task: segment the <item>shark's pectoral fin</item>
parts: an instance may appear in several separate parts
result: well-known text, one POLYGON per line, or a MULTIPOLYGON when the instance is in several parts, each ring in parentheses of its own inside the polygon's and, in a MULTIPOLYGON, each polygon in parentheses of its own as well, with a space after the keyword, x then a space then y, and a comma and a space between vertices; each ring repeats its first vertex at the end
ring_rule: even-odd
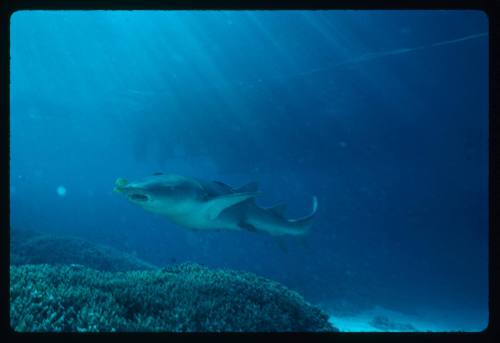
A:
POLYGON ((213 198, 209 200, 206 206, 206 212, 209 219, 212 220, 216 219, 221 212, 227 208, 251 198, 253 198, 261 194, 260 192, 247 192, 243 193, 234 193, 220 196, 213 198))

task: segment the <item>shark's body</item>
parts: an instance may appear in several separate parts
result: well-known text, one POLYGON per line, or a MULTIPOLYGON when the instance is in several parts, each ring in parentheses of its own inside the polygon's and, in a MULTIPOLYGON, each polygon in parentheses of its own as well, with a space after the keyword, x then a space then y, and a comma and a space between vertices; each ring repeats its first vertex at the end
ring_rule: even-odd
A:
POLYGON ((269 208, 262 208, 255 203, 255 197, 261 194, 258 190, 257 184, 253 183, 235 189, 223 183, 216 181, 208 181, 176 175, 168 175, 157 173, 141 181, 128 183, 125 179, 117 179, 115 191, 126 195, 129 201, 138 205, 146 210, 166 217, 176 224, 192 229, 203 230, 225 229, 232 230, 244 230, 268 233, 274 235, 291 235, 300 236, 306 234, 311 226, 313 217, 317 208, 317 199, 313 198, 314 204, 312 213, 306 217, 294 220, 286 219, 284 215, 284 205, 280 205, 269 208))

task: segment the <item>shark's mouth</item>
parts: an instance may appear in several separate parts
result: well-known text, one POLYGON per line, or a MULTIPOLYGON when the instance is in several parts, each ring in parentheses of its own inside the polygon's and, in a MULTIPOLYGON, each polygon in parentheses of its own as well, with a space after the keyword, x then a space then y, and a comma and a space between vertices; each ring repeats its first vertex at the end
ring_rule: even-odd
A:
POLYGON ((129 195, 129 198, 132 200, 141 202, 145 202, 149 200, 149 197, 146 195, 137 193, 133 193, 129 195))

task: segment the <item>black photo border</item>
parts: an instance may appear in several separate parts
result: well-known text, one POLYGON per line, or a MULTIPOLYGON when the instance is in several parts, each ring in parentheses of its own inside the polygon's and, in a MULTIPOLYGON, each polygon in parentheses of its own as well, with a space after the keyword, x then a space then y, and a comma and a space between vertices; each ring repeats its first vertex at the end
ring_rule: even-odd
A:
POLYGON ((499 303, 497 289, 500 270, 498 249, 500 224, 498 209, 499 194, 498 187, 500 176, 498 169, 500 158, 498 131, 499 131, 498 90, 499 73, 497 52, 500 39, 497 13, 500 8, 500 0, 356 0, 219 0, 167 0, 163 1, 137 0, 76 1, 70 0, 3 0, 0 5, 1 10, 0 27, 0 99, 1 113, 0 131, 2 161, 1 166, 1 185, 2 225, 0 229, 1 280, 0 291, 0 341, 35 341, 66 342, 94 341, 116 342, 146 340, 161 342, 202 341, 207 340, 221 342, 263 341, 264 340, 344 342, 362 341, 371 342, 436 342, 445 340, 452 342, 500 342, 498 316, 499 303), (16 333, 10 328, 9 279, 10 213, 10 111, 9 94, 10 76, 10 17, 15 11, 28 9, 49 10, 135 10, 216 9, 214 10, 301 9, 307 10, 320 9, 397 10, 481 10, 488 16, 489 24, 489 277, 489 323, 486 329, 481 332, 449 332, 444 333, 426 332, 402 333, 347 333, 343 332, 321 333, 147 333, 16 333))

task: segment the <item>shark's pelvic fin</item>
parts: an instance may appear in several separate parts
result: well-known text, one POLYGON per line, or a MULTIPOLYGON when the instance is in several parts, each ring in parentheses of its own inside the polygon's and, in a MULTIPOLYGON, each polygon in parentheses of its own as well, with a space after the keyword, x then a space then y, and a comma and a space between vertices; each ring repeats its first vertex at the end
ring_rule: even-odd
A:
POLYGON ((243 221, 242 221, 238 223, 238 226, 243 229, 249 231, 253 232, 257 232, 257 229, 252 225, 243 221))
POLYGON ((247 184, 236 189, 235 188, 235 192, 239 193, 250 192, 258 192, 259 186, 257 182, 251 182, 247 184))
POLYGON ((243 193, 235 193, 219 196, 212 199, 207 203, 206 207, 206 211, 209 219, 212 220, 216 219, 221 212, 227 208, 251 198, 253 198, 261 194, 260 192, 247 192, 243 193))
POLYGON ((286 204, 282 203, 281 203, 269 208, 268 210, 281 217, 284 217, 284 214, 286 210, 286 204))

